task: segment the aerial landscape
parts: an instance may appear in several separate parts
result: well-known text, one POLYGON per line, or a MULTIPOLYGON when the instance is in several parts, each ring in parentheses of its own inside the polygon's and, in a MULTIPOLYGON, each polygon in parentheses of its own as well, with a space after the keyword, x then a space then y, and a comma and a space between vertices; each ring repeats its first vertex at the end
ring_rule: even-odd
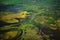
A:
POLYGON ((60 0, 0 0, 0 40, 60 40, 60 0))

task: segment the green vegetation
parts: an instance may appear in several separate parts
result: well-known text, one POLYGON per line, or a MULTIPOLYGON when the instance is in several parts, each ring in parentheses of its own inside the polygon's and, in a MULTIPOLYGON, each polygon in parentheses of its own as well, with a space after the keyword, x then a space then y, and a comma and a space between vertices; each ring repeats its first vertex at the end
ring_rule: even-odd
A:
MULTIPOLYGON (((51 1, 48 1, 48 0, 44 1, 44 3, 41 2, 41 4, 39 4, 39 2, 35 4, 34 3, 31 3, 30 4, 29 3, 27 4, 26 3, 24 4, 22 3, 22 4, 16 4, 15 6, 20 6, 20 5, 24 7, 26 9, 20 10, 19 8, 17 10, 19 11, 16 13, 15 12, 7 12, 7 11, 2 11, 2 12, 0 12, 0 21, 1 23, 0 23, 2 26, 0 26, 0 34, 1 35, 0 38, 1 38, 1 40, 55 40, 56 35, 60 35, 58 34, 60 30, 60 11, 59 10, 57 10, 58 7, 57 7, 57 4, 56 7, 55 6, 51 6, 51 5, 55 5, 55 4, 52 4, 50 5, 49 3, 49 6, 48 5, 45 5, 46 4, 46 2, 49 2, 50 3, 51 1), (49 6, 51 6, 50 8, 49 6), (5 23, 4 25, 3 23, 5 23), (44 3, 45 3, 45 4, 44 3), (54 8, 53 7, 54 7, 54 8), (57 8, 56 8, 57 7, 57 8), (56 9, 55 8, 56 8, 56 9)), ((17 0, 17 2, 14 2, 12 1, 12 3, 11 4, 14 4, 18 2, 19 3, 18 0, 17 0)), ((10 0, 8 4, 10 4, 10 0)), ((3 3, 5 3, 4 1, 3 3)), ((6 2, 7 3, 7 1, 6 2)), ((16 1, 16 0, 15 0, 16 1)), ((1 2, 2 2, 2 1, 1 2)), ((25 1, 26 2, 26 1, 25 1)), ((35 1, 34 1, 35 2, 35 1)), ((58 40, 58 39, 57 40, 58 40)))

